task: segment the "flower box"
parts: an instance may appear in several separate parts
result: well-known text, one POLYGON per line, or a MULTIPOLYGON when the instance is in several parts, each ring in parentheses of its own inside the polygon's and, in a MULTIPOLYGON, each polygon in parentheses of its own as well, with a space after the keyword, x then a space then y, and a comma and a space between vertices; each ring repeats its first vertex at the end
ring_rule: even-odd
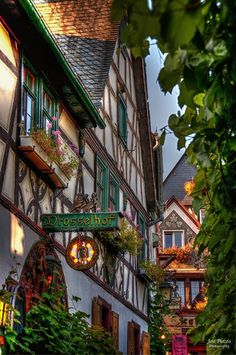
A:
POLYGON ((33 165, 43 174, 47 175, 53 183, 55 187, 60 188, 64 188, 68 185, 69 179, 59 166, 55 162, 51 160, 45 152, 35 140, 30 136, 20 136, 20 144, 18 148, 28 160, 30 160, 33 165))

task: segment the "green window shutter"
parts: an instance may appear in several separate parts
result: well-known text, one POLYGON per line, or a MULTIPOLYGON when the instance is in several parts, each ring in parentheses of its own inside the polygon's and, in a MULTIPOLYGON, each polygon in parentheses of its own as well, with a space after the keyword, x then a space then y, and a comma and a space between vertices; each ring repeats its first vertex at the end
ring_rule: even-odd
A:
POLYGON ((109 188, 109 196, 108 207, 113 211, 118 211, 119 209, 119 187, 118 183, 112 175, 110 175, 109 188))
POLYGON ((120 93, 118 100, 118 125, 119 135, 121 139, 126 146, 127 143, 127 108, 125 103, 120 93))
POLYGON ((97 207, 104 211, 107 209, 107 193, 108 185, 107 187, 108 179, 108 170, 105 164, 98 158, 97 159, 96 179, 96 188, 97 196, 98 200, 97 207))

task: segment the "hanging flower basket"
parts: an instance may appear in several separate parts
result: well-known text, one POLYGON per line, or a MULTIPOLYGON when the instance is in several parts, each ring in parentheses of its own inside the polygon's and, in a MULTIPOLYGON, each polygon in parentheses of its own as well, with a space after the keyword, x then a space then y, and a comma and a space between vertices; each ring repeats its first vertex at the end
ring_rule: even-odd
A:
POLYGON ((115 253, 123 253, 128 252, 132 255, 136 255, 140 252, 143 242, 142 238, 139 233, 137 229, 130 224, 124 217, 122 220, 120 230, 109 232, 102 232, 98 233, 97 237, 108 246, 108 249, 115 253))
POLYGON ((18 148, 36 167, 39 170, 44 174, 48 175, 53 182, 56 187, 64 187, 68 185, 69 180, 73 175, 78 168, 80 162, 79 159, 68 145, 62 141, 61 137, 59 137, 58 131, 54 131, 55 138, 44 130, 41 129, 36 131, 32 131, 29 135, 20 137, 20 145, 18 148))

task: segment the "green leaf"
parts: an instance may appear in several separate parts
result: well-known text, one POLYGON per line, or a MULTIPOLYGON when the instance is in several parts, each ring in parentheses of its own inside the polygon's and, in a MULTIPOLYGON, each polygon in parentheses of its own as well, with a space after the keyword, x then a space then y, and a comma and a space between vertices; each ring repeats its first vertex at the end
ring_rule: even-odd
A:
POLYGON ((180 85, 180 93, 178 99, 178 103, 181 108, 185 105, 189 106, 187 107, 195 108, 193 101, 194 96, 196 93, 196 91, 194 90, 188 90, 186 86, 184 80, 180 85))
POLYGON ((181 77, 181 73, 177 71, 170 71, 165 68, 162 68, 159 74, 158 79, 160 85, 163 92, 164 91, 165 93, 169 92, 171 93, 175 85, 177 85, 179 82, 181 77))
POLYGON ((204 99, 205 95, 204 93, 200 93, 196 95, 193 97, 193 102, 197 105, 203 107, 204 105, 204 99))
POLYGON ((185 147, 186 140, 185 136, 182 136, 178 139, 177 148, 179 150, 185 147))
POLYGON ((162 29, 162 33, 163 39, 169 43, 174 49, 182 45, 187 44, 191 41, 197 29, 197 26, 202 22, 202 16, 199 10, 201 5, 200 1, 198 6, 196 5, 194 9, 193 7, 191 12, 189 2, 188 0, 177 1, 179 0, 174 0, 170 2, 166 12, 162 17, 161 21, 162 29))
POLYGON ((160 145, 164 145, 165 140, 166 136, 166 132, 164 129, 160 137, 159 141, 160 145))

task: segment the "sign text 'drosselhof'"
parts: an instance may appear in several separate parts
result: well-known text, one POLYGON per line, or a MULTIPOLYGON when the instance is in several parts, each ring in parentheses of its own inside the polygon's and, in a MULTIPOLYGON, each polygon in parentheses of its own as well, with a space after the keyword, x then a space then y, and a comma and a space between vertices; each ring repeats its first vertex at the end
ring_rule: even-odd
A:
POLYGON ((102 212, 98 213, 78 213, 56 214, 43 214, 41 217, 42 224, 42 228, 49 232, 70 231, 81 231, 85 230, 89 231, 100 230, 109 230, 120 229, 120 226, 122 215, 120 212, 102 212))

